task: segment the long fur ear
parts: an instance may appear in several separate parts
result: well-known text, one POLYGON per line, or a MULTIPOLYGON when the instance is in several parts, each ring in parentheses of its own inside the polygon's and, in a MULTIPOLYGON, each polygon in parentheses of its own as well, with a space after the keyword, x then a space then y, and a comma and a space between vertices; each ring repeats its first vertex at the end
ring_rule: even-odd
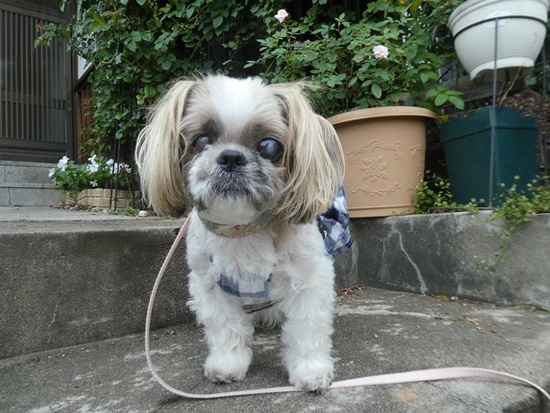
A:
POLYGON ((343 181, 344 165, 344 156, 339 139, 332 125, 325 119, 314 112, 303 91, 305 85, 301 83, 275 84, 269 86, 281 100, 288 124, 289 133, 287 150, 283 162, 286 168, 287 178, 287 185, 284 191, 283 203, 278 211, 279 215, 293 223, 309 223, 325 212, 334 200, 343 181))
POLYGON ((190 91, 197 83, 193 81, 179 81, 172 86, 167 93, 153 108, 149 116, 146 127, 141 131, 138 137, 136 152, 136 162, 138 166, 142 191, 150 206, 159 213, 167 215, 180 213, 186 208, 187 202, 186 186, 183 171, 182 160, 185 148, 183 139, 180 135, 180 124, 186 105, 186 100, 190 91))

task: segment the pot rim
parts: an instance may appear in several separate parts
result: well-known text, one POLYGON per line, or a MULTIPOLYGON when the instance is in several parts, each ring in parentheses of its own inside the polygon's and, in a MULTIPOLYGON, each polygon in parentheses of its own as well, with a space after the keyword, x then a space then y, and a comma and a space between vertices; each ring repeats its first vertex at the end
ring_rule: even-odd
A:
MULTIPOLYGON (((457 21, 461 20, 465 16, 476 11, 479 9, 488 9, 489 11, 493 9, 500 11, 505 10, 507 11, 506 6, 503 6, 503 0, 467 0, 458 6, 450 15, 446 26, 451 30, 453 37, 457 36, 455 28, 457 21)), ((528 1, 532 4, 532 2, 544 4, 547 10, 550 6, 550 0, 525 0, 523 4, 518 4, 513 0, 506 0, 507 3, 513 3, 515 13, 520 7, 523 12, 515 15, 527 18, 534 17, 541 17, 538 12, 534 12, 531 8, 527 8, 524 4, 528 1)), ((543 23, 547 21, 546 13, 543 15, 544 20, 543 23)), ((500 17, 503 19, 506 17, 500 17)))
POLYGON ((330 117, 327 120, 333 125, 353 121, 365 119, 371 119, 387 117, 400 117, 404 116, 415 117, 422 117, 430 119, 436 119, 436 114, 429 109, 407 106, 391 106, 389 107, 381 107, 353 110, 330 117))

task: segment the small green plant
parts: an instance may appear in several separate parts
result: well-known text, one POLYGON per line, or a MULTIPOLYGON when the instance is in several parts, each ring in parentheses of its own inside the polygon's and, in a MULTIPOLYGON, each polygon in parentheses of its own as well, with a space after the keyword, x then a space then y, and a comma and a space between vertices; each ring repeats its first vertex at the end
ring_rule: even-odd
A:
POLYGON ((430 171, 426 171, 425 177, 417 187, 413 198, 414 212, 417 214, 427 214, 440 212, 444 212, 451 207, 456 208, 456 204, 453 200, 452 194, 450 190, 450 182, 447 180, 430 171))
POLYGON ((499 250, 491 260, 487 259, 481 259, 476 256, 475 258, 479 260, 479 267, 484 267, 494 272, 499 262, 503 259, 508 258, 508 251, 511 245, 513 234, 524 224, 532 220, 536 214, 550 212, 550 188, 542 184, 543 180, 535 180, 527 186, 527 190, 519 190, 517 183, 520 177, 516 176, 515 183, 508 188, 503 184, 500 185, 503 190, 499 196, 499 201, 498 205, 494 210, 490 220, 504 219, 504 225, 502 230, 486 234, 490 237, 496 237, 502 240, 499 250))
POLYGON ((495 209, 494 214, 495 218, 505 218, 510 234, 513 234, 524 223, 532 220, 534 215, 541 213, 550 212, 550 188, 546 186, 542 185, 540 181, 536 180, 527 185, 527 191, 518 190, 517 182, 520 176, 515 176, 516 183, 512 184, 511 188, 507 188, 504 184, 499 185, 504 189, 499 197, 501 202, 495 209))
POLYGON ((108 188, 114 185, 115 181, 118 182, 118 188, 124 187, 131 188, 134 180, 132 174, 131 168, 125 164, 118 164, 111 159, 107 159, 92 152, 91 157, 88 159, 89 163, 81 164, 77 165, 74 161, 65 156, 60 160, 55 168, 50 169, 49 176, 53 181, 56 188, 68 192, 78 192, 85 189, 98 188, 108 188))
POLYGON ((457 212, 461 211, 470 212, 478 212, 479 208, 478 204, 474 198, 470 203, 462 205, 453 201, 453 196, 450 187, 450 183, 448 179, 442 177, 435 173, 428 170, 425 174, 425 178, 421 181, 420 185, 416 185, 416 190, 412 201, 415 214, 427 214, 449 212, 457 212))

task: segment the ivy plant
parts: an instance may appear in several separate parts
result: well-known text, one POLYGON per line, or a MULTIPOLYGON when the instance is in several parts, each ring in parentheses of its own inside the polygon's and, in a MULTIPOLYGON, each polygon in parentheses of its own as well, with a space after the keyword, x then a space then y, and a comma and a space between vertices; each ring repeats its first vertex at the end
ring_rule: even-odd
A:
MULTIPOLYGON (((35 42, 36 46, 45 45, 57 38, 68 38, 70 49, 95 67, 89 78, 94 90, 94 97, 90 103, 89 114, 92 118, 87 133, 89 139, 87 144, 102 153, 113 141, 112 137, 124 141, 134 139, 144 124, 147 109, 164 91, 169 84, 181 77, 215 72, 228 73, 242 69, 241 51, 263 33, 264 27, 262 16, 271 15, 276 0, 268 0, 260 2, 248 0, 199 0, 189 1, 167 0, 163 1, 149 0, 79 0, 76 15, 68 24, 50 24, 40 28, 41 33, 35 42)), ((60 7, 65 8, 71 0, 60 0, 60 7)))

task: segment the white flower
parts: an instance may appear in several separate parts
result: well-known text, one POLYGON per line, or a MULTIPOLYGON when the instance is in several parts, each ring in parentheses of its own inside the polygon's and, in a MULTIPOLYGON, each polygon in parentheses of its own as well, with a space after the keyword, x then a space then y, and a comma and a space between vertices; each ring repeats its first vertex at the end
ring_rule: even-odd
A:
POLYGON ((94 180, 90 182, 91 186, 95 188, 96 187, 98 187, 98 183, 97 180, 94 180))
POLYGON ((56 167, 61 169, 61 171, 65 171, 69 161, 69 158, 66 156, 64 156, 64 157, 60 159, 56 167))
POLYGON ((92 173, 98 172, 99 168, 97 163, 92 163, 88 165, 87 166, 87 170, 92 173))
POLYGON ((282 24, 289 14, 288 13, 285 9, 280 9, 274 17, 282 24))
POLYGON ((50 168, 49 171, 48 177, 51 178, 52 178, 55 172, 55 168, 50 168))
POLYGON ((387 47, 380 45, 373 47, 373 53, 374 57, 378 60, 382 59, 387 60, 389 55, 389 52, 387 47))

